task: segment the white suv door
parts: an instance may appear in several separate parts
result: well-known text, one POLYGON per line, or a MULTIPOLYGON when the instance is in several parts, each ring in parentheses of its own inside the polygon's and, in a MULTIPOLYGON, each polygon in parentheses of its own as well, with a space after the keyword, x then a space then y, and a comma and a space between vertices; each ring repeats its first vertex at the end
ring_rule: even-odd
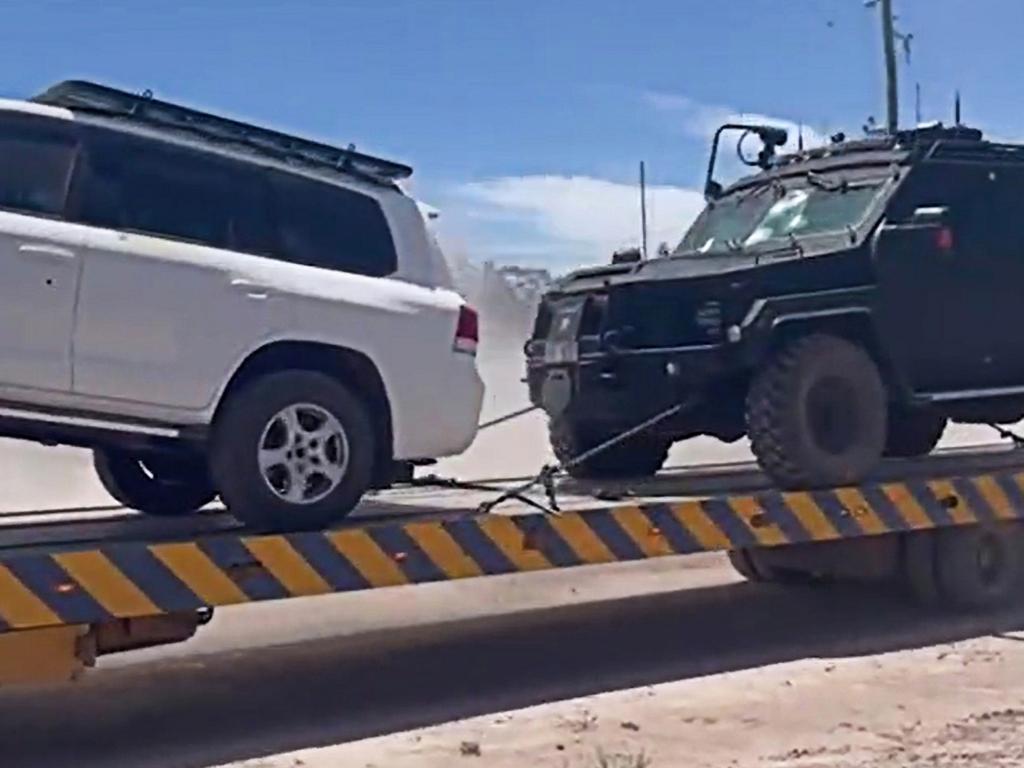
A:
POLYGON ((0 114, 0 386, 66 392, 72 387, 71 340, 79 275, 78 228, 61 220, 75 156, 75 145, 67 121, 3 110, 0 114))
POLYGON ((258 252, 267 223, 256 175, 191 150, 101 129, 85 129, 82 156, 70 206, 71 216, 88 225, 74 342, 74 391, 78 396, 154 405, 173 410, 198 411, 206 407, 237 363, 269 333, 276 300, 272 288, 250 277, 253 258, 243 252, 258 252))

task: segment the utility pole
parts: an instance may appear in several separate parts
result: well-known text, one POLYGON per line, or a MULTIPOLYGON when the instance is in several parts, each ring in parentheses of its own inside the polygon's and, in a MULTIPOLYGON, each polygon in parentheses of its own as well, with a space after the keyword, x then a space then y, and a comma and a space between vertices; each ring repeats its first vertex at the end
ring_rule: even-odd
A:
POLYGON ((894 134, 898 131, 898 98, 896 54, 895 45, 896 41, 892 5, 892 0, 881 0, 880 4, 886 75, 887 117, 887 128, 889 133, 894 134))

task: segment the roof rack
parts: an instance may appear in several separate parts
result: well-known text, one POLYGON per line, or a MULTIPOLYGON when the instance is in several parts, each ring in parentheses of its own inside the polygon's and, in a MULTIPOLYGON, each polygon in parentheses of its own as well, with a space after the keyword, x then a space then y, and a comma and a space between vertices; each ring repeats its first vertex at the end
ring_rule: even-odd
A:
POLYGON ((287 162, 296 162, 381 183, 390 183, 407 178, 413 173, 410 166, 357 152, 352 145, 344 149, 218 116, 156 99, 147 91, 140 95, 85 81, 72 80, 58 83, 32 99, 34 102, 130 121, 165 130, 186 132, 212 142, 238 145, 251 152, 287 162))

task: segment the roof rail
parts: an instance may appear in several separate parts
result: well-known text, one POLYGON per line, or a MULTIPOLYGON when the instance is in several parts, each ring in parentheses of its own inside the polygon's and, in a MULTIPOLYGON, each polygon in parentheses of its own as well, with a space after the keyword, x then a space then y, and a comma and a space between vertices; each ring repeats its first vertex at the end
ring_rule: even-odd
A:
POLYGON ((1010 163, 1024 163, 1024 146, 1009 144, 987 143, 980 143, 976 145, 966 144, 954 144, 940 143, 930 152, 930 157, 950 160, 971 161, 991 160, 1010 163))
POLYGON ((250 152, 288 162, 299 162, 322 169, 326 169, 380 183, 388 183, 407 178, 413 173, 410 166, 357 152, 352 145, 344 149, 211 114, 153 98, 150 90, 139 95, 91 82, 70 80, 56 84, 31 100, 35 102, 142 124, 159 129, 183 132, 217 143, 237 145, 250 152))

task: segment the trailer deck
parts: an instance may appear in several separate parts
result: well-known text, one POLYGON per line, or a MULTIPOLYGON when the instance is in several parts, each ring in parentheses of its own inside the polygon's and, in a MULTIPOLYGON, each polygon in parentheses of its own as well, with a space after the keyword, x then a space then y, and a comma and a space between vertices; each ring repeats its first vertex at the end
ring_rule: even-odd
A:
POLYGON ((223 512, 214 511, 176 518, 146 517, 114 508, 26 512, 0 516, 0 631, 98 625, 119 620, 185 614, 231 604, 719 550, 743 550, 852 539, 980 523, 992 524, 1024 517, 1024 450, 990 447, 943 452, 924 459, 888 462, 870 482, 853 487, 790 493, 775 491, 751 464, 712 465, 665 473, 647 481, 592 485, 567 480, 559 486, 560 514, 545 514, 513 501, 486 515, 476 508, 493 493, 410 487, 380 493, 367 501, 345 524, 326 531, 269 535, 249 533, 223 512))

